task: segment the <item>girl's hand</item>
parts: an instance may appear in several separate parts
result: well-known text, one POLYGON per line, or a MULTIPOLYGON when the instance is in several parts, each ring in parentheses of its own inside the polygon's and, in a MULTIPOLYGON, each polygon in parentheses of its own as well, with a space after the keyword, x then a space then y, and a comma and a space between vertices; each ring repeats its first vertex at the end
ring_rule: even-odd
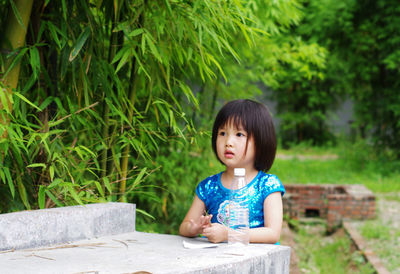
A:
POLYGON ((197 220, 190 219, 189 222, 189 233, 193 235, 202 234, 204 229, 204 228, 212 226, 211 225, 211 221, 212 215, 208 215, 206 216, 199 216, 201 217, 197 220))
POLYGON ((204 229, 204 228, 212 226, 211 225, 211 220, 213 216, 214 215, 210 214, 208 215, 204 215, 200 217, 200 220, 202 224, 202 228, 204 229))
POLYGON ((211 225, 203 229, 203 235, 207 237, 210 242, 217 243, 222 242, 227 240, 228 234, 228 228, 225 226, 221 224, 217 223, 212 223, 211 225))

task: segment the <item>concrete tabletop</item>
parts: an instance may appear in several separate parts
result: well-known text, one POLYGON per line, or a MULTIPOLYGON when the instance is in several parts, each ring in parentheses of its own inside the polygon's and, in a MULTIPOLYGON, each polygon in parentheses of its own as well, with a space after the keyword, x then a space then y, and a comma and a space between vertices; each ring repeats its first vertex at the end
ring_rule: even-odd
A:
POLYGON ((88 240, 84 240, 63 244, 39 248, 0 252, 0 273, 136 273, 230 273, 289 273, 290 255, 290 247, 266 244, 251 244, 247 247, 239 248, 228 246, 225 242, 210 248, 194 249, 188 249, 183 246, 183 241, 194 243, 203 243, 204 239, 191 239, 179 236, 138 232, 131 232, 109 236, 104 236, 88 240))

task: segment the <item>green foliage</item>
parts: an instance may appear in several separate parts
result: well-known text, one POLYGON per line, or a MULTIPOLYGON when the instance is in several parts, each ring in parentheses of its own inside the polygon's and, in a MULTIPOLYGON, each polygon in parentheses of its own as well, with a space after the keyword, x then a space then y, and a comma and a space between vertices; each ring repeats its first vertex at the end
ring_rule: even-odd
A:
MULTIPOLYGON (((261 91, 254 87, 260 72, 266 73, 260 65, 253 74, 248 66, 247 55, 264 44, 263 52, 268 52, 269 48, 279 48, 277 38, 300 20, 298 1, 236 1, 232 2, 206 1, 86 1, 62 1, 61 6, 54 1, 35 1, 29 23, 26 44, 10 53, 2 54, 2 60, 10 60, 10 67, 1 66, 0 74, 5 75, 17 62, 22 62, 18 86, 8 98, 1 85, 1 135, 9 137, 1 139, 2 152, 0 177, 2 195, 7 197, 1 211, 25 208, 38 208, 104 201, 138 201, 138 209, 145 209, 162 223, 176 225, 182 218, 182 212, 188 208, 180 205, 181 200, 193 195, 194 184, 211 172, 203 167, 210 163, 194 156, 191 145, 204 128, 209 129, 214 113, 221 101, 242 97, 252 97, 261 91), (181 181, 186 167, 190 166, 191 177, 187 183, 181 181), (243 71, 249 72, 244 78, 239 77, 243 71), (194 91, 197 85, 201 87, 201 92, 194 91), (169 178, 170 183, 161 178, 169 178)), ((12 8, 6 0, 0 9, 3 15, 12 8)), ((267 59, 276 63, 279 56, 271 54, 267 59)), ((0 20, 1 27, 7 28, 6 21, 0 20)), ((209 145, 201 144, 200 151, 209 145)))
POLYGON ((146 184, 139 187, 136 191, 132 192, 134 201, 139 205, 145 205, 144 209, 154 217, 157 224, 150 225, 151 217, 140 215, 137 216, 137 228, 141 231, 153 231, 157 232, 177 234, 179 226, 191 204, 195 194, 195 188, 200 181, 213 174, 215 174, 223 170, 222 166, 217 160, 214 154, 210 148, 210 136, 205 134, 198 137, 196 144, 184 143, 186 144, 172 143, 168 147, 163 147, 155 157, 147 163, 149 168, 156 168, 160 170, 146 180, 146 184))
POLYGON ((271 77, 274 81, 266 81, 266 84, 272 87, 275 91, 270 97, 277 102, 278 117, 281 119, 281 137, 282 145, 286 147, 291 143, 297 143, 308 140, 312 141, 314 144, 321 145, 332 139, 326 124, 326 114, 331 106, 335 104, 336 100, 335 94, 327 90, 321 89, 320 82, 324 77, 325 70, 326 50, 315 43, 307 44, 299 37, 280 41, 280 46, 275 53, 281 57, 278 63, 274 64, 270 71, 277 71, 277 76, 271 77))
POLYGON ((191 81, 199 87, 197 97, 202 111, 194 117, 195 124, 201 127, 211 128, 210 123, 220 105, 229 100, 241 98, 258 98, 263 99, 265 90, 272 87, 277 88, 281 80, 287 77, 287 73, 282 63, 288 63, 293 65, 293 70, 301 74, 307 74, 314 73, 308 67, 308 63, 323 62, 319 47, 315 45, 309 45, 295 38, 287 37, 289 29, 300 21, 301 13, 299 1, 246 1, 246 16, 251 17, 250 23, 253 28, 251 34, 240 36, 233 33, 232 46, 238 54, 239 59, 232 56, 223 56, 219 59, 225 73, 218 73, 215 80, 208 83, 200 83, 195 79, 191 81))
MULTIPOLYGON (((22 95, 17 96, 18 93, 14 93, 13 105, 15 109, 23 111, 15 111, 14 114, 2 112, 3 115, 7 114, 11 119, 8 125, 0 124, 0 131, 7 134, 8 138, 3 138, 0 143, 2 154, 0 173, 1 182, 8 184, 11 197, 7 203, 2 204, 2 211, 11 211, 15 208, 19 208, 18 201, 22 202, 25 208, 47 207, 87 203, 95 201, 105 201, 112 192, 111 187, 107 189, 107 193, 100 187, 99 178, 96 173, 99 169, 94 145, 87 147, 83 145, 77 145, 77 137, 72 144, 64 143, 68 134, 67 130, 58 128, 50 125, 47 131, 42 131, 41 125, 30 121, 32 116, 37 121, 37 117, 27 113, 29 105, 25 103, 26 98, 22 101, 22 95), (18 192, 18 200, 12 201, 18 192)), ((63 118, 54 124, 60 125, 63 118)))
MULTIPOLYGON (((159 150, 163 151, 168 140, 185 141, 196 133, 182 106, 187 105, 197 111, 198 102, 187 83, 188 78, 199 76, 205 82, 210 81, 219 73, 224 73, 219 62, 221 55, 239 57, 232 45, 233 39, 244 35, 252 38, 251 14, 239 2, 222 4, 211 1, 197 1, 190 3, 171 1, 126 1, 68 1, 59 6, 55 1, 35 2, 25 45, 3 58, 12 58, 11 67, 18 61, 22 62, 19 86, 12 96, 12 113, 7 106, 6 94, 1 86, 2 115, 7 122, 1 125, 1 133, 9 135, 0 142, 3 148, 1 181, 7 186, 12 197, 19 197, 25 208, 47 207, 101 201, 125 200, 153 170, 147 168, 145 162, 151 160, 159 150)), ((1 74, 7 73, 6 68, 2 66, 1 74)), ((4 211, 14 208, 4 205, 4 211)))
POLYGON ((398 45, 400 34, 398 27, 400 11, 397 1, 360 1, 348 0, 339 2, 331 0, 315 1, 305 1, 304 20, 295 31, 308 41, 315 42, 329 50, 324 78, 319 85, 319 90, 339 94, 346 94, 354 100, 356 116, 355 124, 361 137, 366 138, 371 138, 375 146, 382 151, 390 148, 396 159, 399 159, 400 137, 399 111, 400 99, 398 92, 400 82, 399 67, 399 50, 398 45))

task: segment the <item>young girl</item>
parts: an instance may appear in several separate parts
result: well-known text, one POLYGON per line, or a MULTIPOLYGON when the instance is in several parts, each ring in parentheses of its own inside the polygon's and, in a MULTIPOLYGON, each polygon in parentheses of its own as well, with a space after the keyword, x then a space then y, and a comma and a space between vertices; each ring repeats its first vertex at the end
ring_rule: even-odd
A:
POLYGON ((277 243, 280 237, 282 222, 282 197, 285 191, 284 187, 276 176, 266 173, 272 165, 276 154, 276 137, 272 119, 267 108, 262 104, 249 100, 235 100, 226 104, 219 112, 214 123, 212 134, 212 147, 219 161, 226 166, 226 170, 218 174, 211 176, 200 182, 196 189, 196 194, 192 204, 181 225, 179 231, 182 236, 194 237, 201 233, 210 241, 215 243, 227 241, 228 235, 227 219, 228 221, 229 191, 230 185, 234 176, 234 168, 245 168, 247 185, 241 191, 247 192, 249 199, 250 242, 267 243, 277 243))

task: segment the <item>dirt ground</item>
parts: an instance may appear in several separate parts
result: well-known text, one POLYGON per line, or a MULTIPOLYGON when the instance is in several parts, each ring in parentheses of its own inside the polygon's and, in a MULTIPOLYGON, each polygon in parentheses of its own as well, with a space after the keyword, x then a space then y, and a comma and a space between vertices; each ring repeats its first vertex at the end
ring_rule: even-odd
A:
POLYGON ((281 235, 281 244, 283 245, 290 246, 291 248, 290 269, 290 273, 294 274, 298 274, 301 273, 299 267, 299 257, 297 256, 296 249, 296 243, 294 240, 294 236, 286 222, 284 222, 283 225, 281 235))
POLYGON ((380 194, 376 195, 378 203, 378 211, 379 219, 383 221, 384 224, 388 224, 391 228, 396 231, 400 231, 400 192, 394 193, 380 194))

